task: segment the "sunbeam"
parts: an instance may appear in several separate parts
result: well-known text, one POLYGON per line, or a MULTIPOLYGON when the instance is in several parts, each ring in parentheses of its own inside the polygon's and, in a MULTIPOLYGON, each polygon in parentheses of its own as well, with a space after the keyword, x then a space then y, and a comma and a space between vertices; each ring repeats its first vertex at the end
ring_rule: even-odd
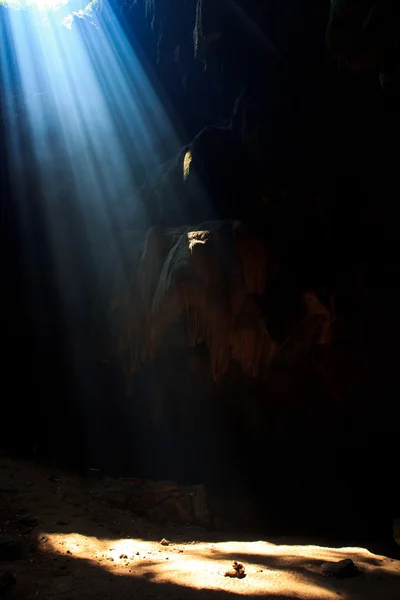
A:
MULTIPOLYGON (((66 159, 80 198, 84 198, 86 210, 95 218, 114 202, 114 212, 123 188, 133 203, 136 195, 135 176, 132 161, 140 164, 146 170, 153 170, 159 163, 162 150, 166 143, 175 147, 176 138, 161 102, 151 85, 144 68, 125 36, 110 7, 106 5, 96 22, 85 20, 83 26, 67 28, 60 26, 59 12, 48 13, 45 18, 35 10, 23 11, 9 11, 2 38, 1 67, 2 87, 8 109, 7 117, 11 120, 17 103, 27 102, 27 119, 32 146, 40 172, 41 187, 49 201, 57 193, 59 186, 57 172, 62 159, 66 159)), ((15 120, 7 130, 15 164, 20 163, 23 149, 15 146, 19 133, 15 120)))
POLYGON ((139 209, 139 188, 145 177, 155 169, 166 156, 171 156, 180 146, 159 91, 152 86, 151 76, 109 5, 105 3, 100 11, 94 11, 95 2, 88 3, 71 2, 52 0, 27 0, 21 3, 10 0, 4 5, 0 44, 0 78, 4 121, 6 125, 9 167, 19 205, 19 216, 26 259, 32 271, 34 251, 32 237, 33 222, 40 220, 42 233, 50 249, 54 282, 64 303, 77 302, 88 275, 82 268, 82 254, 86 262, 86 268, 94 272, 107 250, 115 241, 115 230, 130 219, 134 221, 139 209))

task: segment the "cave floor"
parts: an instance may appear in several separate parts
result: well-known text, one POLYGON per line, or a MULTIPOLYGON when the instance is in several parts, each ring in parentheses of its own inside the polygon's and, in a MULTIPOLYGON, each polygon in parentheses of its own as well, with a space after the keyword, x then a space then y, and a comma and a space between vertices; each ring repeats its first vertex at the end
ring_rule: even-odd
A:
POLYGON ((396 554, 396 547, 390 548, 331 546, 324 540, 277 538, 260 541, 251 536, 220 534, 193 527, 155 525, 127 510, 113 508, 102 496, 98 482, 28 462, 2 457, 0 463, 0 596, 17 599, 58 599, 63 600, 83 598, 150 598, 171 597, 183 599, 203 596, 212 600, 238 596, 261 596, 278 600, 301 599, 329 600, 338 599, 398 600, 400 596, 400 562, 396 554), (345 579, 324 577, 320 564, 351 557, 360 572, 357 576, 345 579), (230 569, 233 559, 242 562, 247 576, 241 579, 225 577, 225 572, 230 569), (16 585, 8 585, 8 572, 16 575, 16 585))

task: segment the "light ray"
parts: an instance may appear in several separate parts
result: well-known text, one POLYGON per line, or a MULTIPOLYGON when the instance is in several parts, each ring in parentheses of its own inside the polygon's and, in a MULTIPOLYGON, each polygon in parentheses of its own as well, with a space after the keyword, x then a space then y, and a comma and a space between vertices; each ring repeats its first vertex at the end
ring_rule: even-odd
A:
POLYGON ((126 251, 115 231, 125 222, 135 220, 139 214, 139 184, 163 161, 177 153, 181 145, 171 123, 162 94, 153 84, 154 76, 135 50, 110 6, 106 2, 98 13, 83 0, 81 10, 75 10, 78 0, 56 7, 56 0, 22 2, 1 4, 0 87, 3 122, 6 128, 8 162, 18 203, 22 243, 24 247, 27 272, 41 271, 43 259, 43 243, 49 250, 51 268, 46 275, 53 277, 59 301, 65 311, 64 324, 70 343, 71 360, 77 372, 87 360, 81 333, 82 314, 87 313, 87 299, 93 291, 90 285, 111 246, 119 247, 119 264, 114 267, 123 270, 126 251))
MULTIPOLYGON (((95 24, 85 21, 68 30, 60 24, 60 11, 49 12, 44 19, 41 10, 7 11, 5 27, 7 36, 3 37, 1 59, 1 79, 8 131, 9 148, 14 169, 18 170, 20 182, 26 176, 27 148, 32 147, 42 194, 45 201, 49 232, 56 247, 60 232, 54 235, 59 207, 59 194, 64 191, 59 179, 59 171, 69 172, 69 179, 74 189, 70 202, 75 202, 90 223, 89 233, 92 238, 109 230, 111 221, 126 218, 124 201, 134 213, 138 195, 134 165, 138 163, 145 173, 151 173, 160 163, 168 147, 168 156, 179 148, 179 143, 160 99, 110 7, 106 4, 95 24), (24 106, 24 119, 15 119, 16 102, 24 106)), ((56 0, 27 0, 23 6, 43 9, 50 4, 55 6, 56 0)), ((10 0, 7 6, 18 6, 10 0)))

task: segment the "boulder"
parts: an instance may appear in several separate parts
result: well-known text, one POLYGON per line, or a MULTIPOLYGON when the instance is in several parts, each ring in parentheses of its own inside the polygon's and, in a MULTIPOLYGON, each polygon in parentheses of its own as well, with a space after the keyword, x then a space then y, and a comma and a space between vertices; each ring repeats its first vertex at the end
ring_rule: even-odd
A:
POLYGON ((338 562, 326 562, 321 565, 321 571, 324 576, 329 577, 343 578, 352 577, 359 574, 359 570, 351 559, 347 558, 338 562))

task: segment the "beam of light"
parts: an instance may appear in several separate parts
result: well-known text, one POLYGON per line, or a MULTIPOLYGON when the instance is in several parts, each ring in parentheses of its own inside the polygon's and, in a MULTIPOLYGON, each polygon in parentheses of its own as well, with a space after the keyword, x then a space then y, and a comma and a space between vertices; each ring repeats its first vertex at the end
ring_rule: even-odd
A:
MULTIPOLYGON (((9 110, 9 117, 12 122, 17 102, 26 104, 29 139, 40 171, 42 187, 50 199, 58 186, 54 173, 63 168, 69 170, 87 207, 95 205, 97 214, 108 205, 121 206, 121 189, 131 196, 132 204, 137 196, 134 164, 140 163, 149 173, 160 163, 162 144, 178 147, 176 138, 161 102, 151 85, 145 71, 110 9, 106 6, 101 28, 90 27, 65 29, 61 27, 56 13, 49 13, 44 21, 36 12, 8 12, 6 25, 8 42, 3 36, 1 59, 1 79, 9 110)), ((14 121, 9 128, 9 137, 14 149, 14 162, 20 161, 24 151, 15 147, 19 125, 14 121)))
POLYGON ((76 3, 66 5, 60 10, 43 11, 44 6, 56 8, 56 0, 27 0, 24 4, 26 10, 9 10, 1 5, 0 36, 0 84, 2 120, 6 129, 8 164, 18 198, 22 234, 27 260, 32 263, 35 252, 32 230, 40 212, 51 254, 52 267, 63 304, 77 306, 90 273, 83 273, 82 262, 93 272, 111 244, 116 243, 114 231, 119 226, 136 217, 139 210, 139 188, 144 178, 155 170, 164 159, 175 154, 180 146, 161 96, 152 83, 150 76, 109 5, 105 3, 100 15, 95 14, 90 3, 82 2, 82 10, 69 12, 76 3))

